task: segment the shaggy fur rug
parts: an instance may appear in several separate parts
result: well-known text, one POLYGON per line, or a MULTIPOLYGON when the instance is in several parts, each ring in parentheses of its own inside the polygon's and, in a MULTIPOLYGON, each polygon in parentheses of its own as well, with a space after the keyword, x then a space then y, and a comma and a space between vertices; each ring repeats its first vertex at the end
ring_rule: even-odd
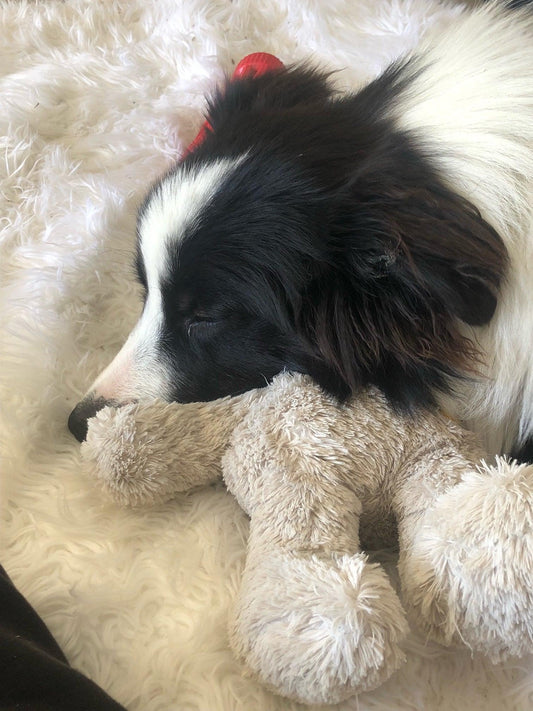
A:
MULTIPOLYGON (((125 511, 102 499, 82 473, 79 446, 65 429, 68 414, 95 376, 118 350, 140 310, 139 294, 132 275, 136 208, 153 178, 166 169, 193 137, 202 119, 203 96, 244 54, 265 49, 288 61, 309 59, 337 70, 340 86, 360 86, 418 39, 430 24, 451 22, 463 8, 427 0, 57 0, 37 2, 3 0, 0 11, 0 189, 0 344, 1 352, 2 534, 0 561, 50 627, 72 664, 90 676, 131 711, 296 711, 298 706, 270 694, 242 673, 227 647, 226 619, 241 573, 247 530, 247 519, 221 486, 182 497, 170 504, 143 511, 125 511)), ((407 646, 408 663, 382 687, 343 704, 343 711, 524 710, 533 708, 533 659, 495 666, 465 650, 445 650, 412 634, 407 646)))

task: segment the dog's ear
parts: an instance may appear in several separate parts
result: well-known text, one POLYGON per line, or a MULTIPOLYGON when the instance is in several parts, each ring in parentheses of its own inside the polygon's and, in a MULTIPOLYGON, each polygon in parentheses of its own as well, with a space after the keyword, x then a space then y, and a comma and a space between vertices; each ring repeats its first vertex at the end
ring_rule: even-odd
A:
POLYGON ((440 184, 409 186, 383 182, 356 188, 355 199, 348 214, 345 209, 334 229, 337 239, 349 246, 350 268, 353 273, 362 267, 367 278, 384 276, 400 282, 402 286, 416 290, 422 298, 428 298, 443 313, 460 319, 470 325, 478 326, 488 323, 496 307, 498 290, 507 265, 507 252, 499 235, 482 217, 477 209, 468 201, 440 184))
POLYGON ((507 255, 501 239, 471 204, 445 188, 432 186, 413 188, 389 184, 382 180, 352 189, 350 198, 335 209, 331 225, 330 265, 311 283, 302 304, 299 325, 303 335, 329 367, 334 369, 351 393, 362 385, 372 382, 383 388, 392 400, 402 404, 432 404, 435 389, 447 389, 448 376, 473 368, 476 353, 471 343, 461 335, 458 320, 477 326, 488 322, 496 309, 498 289, 505 270, 507 255))

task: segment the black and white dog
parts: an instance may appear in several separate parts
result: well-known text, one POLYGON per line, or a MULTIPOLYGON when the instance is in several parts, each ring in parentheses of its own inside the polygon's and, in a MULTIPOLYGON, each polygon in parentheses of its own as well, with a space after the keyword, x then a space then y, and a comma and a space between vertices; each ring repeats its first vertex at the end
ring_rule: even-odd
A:
POLYGON ((147 293, 143 313, 125 345, 70 416, 69 425, 78 438, 84 438, 87 418, 105 403, 157 398, 182 401, 207 400, 260 387, 282 370, 305 372, 341 399, 369 383, 377 384, 399 408, 443 407, 482 433, 491 451, 527 451, 533 440, 533 12, 497 1, 459 17, 448 29, 425 39, 419 48, 356 94, 337 95, 328 76, 300 66, 227 84, 211 101, 208 114, 212 130, 202 143, 153 187, 138 213, 138 272, 147 293))

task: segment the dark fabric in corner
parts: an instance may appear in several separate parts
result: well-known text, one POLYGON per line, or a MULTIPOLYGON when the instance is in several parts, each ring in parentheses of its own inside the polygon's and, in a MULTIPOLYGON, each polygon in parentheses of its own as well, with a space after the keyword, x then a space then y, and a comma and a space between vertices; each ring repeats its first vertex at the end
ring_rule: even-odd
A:
POLYGON ((117 703, 84 675, 70 667, 63 653, 42 620, 15 587, 0 565, 0 711, 125 711, 124 707, 117 703))

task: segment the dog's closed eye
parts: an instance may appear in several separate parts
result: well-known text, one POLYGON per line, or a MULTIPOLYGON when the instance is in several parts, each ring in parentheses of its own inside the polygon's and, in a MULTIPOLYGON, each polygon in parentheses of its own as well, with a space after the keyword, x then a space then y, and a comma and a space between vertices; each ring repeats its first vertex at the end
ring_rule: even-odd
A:
POLYGON ((222 323, 223 319, 201 314, 197 314, 188 320, 186 324, 187 330, 188 337, 195 336, 207 335, 211 331, 222 323))

